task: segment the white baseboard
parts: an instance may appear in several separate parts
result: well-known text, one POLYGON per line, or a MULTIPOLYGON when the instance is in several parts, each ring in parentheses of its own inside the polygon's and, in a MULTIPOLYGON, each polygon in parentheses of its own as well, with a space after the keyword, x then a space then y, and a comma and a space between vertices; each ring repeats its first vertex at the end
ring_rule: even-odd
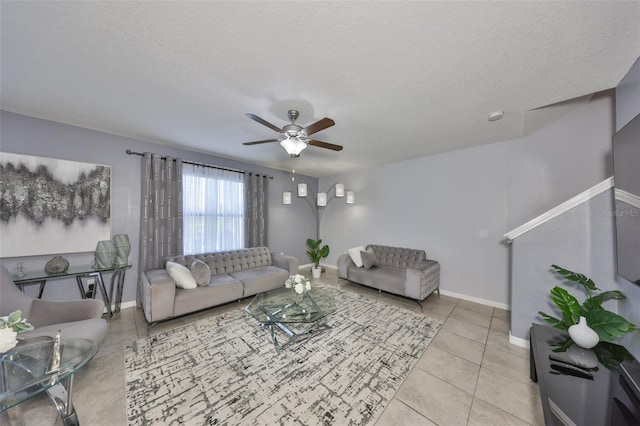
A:
MULTIPOLYGON (((135 300, 133 301, 122 302, 120 307, 121 309, 133 308, 131 307, 135 308, 137 305, 136 301, 135 300)), ((105 313, 107 312, 105 307, 103 310, 104 314, 105 313)), ((114 307, 116 306, 112 305, 112 311, 116 308, 114 307)))
POLYGON ((509 335, 509 343, 523 348, 528 349, 530 348, 530 341, 526 339, 519 338, 512 335, 510 330, 509 335))
MULTIPOLYGON (((320 263, 319 265, 324 268, 329 269, 337 270, 338 269, 337 266, 329 264, 320 263)), ((314 265, 313 263, 309 263, 307 264, 299 265, 299 269, 304 269, 313 267, 314 265)))
POLYGON ((440 294, 447 296, 454 297, 459 299, 468 301, 480 304, 497 308, 505 310, 510 310, 510 305, 505 304, 489 300, 479 298, 472 296, 467 295, 440 289, 440 294))

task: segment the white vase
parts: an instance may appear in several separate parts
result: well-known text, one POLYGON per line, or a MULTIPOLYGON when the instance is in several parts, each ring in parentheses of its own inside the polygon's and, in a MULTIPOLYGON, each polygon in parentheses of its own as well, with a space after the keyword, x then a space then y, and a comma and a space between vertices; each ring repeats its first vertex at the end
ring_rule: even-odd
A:
POLYGON ((16 338, 18 333, 9 328, 0 328, 0 353, 3 353, 13 348, 18 342, 16 338))
POLYGON ((599 341, 599 337, 597 333, 592 329, 588 325, 585 317, 581 316, 578 324, 571 325, 568 330, 570 336, 574 343, 583 348, 589 349, 597 345, 599 341))
POLYGON ((316 279, 317 279, 321 277, 321 273, 322 269, 321 267, 312 267, 312 277, 316 279))

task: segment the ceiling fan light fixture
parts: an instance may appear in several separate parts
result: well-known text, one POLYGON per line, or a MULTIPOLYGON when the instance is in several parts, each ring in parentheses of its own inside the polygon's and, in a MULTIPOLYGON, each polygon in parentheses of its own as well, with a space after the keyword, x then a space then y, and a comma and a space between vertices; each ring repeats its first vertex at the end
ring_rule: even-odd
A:
POLYGON ((301 152, 307 147, 307 143, 301 140, 296 137, 288 137, 280 142, 280 144, 291 157, 295 158, 299 157, 301 152))

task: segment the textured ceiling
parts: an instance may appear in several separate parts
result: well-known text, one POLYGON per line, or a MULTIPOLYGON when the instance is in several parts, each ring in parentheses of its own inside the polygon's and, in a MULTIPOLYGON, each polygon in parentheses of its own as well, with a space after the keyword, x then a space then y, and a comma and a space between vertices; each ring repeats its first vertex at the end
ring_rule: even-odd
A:
POLYGON ((13 2, 1 1, 1 109, 288 170, 317 177, 523 136, 527 111, 615 87, 640 54, 640 2, 203 2, 98 2, 13 2), (314 135, 319 140, 345 145, 342 153, 309 146, 298 159, 290 159, 277 143, 244 147, 241 142, 275 137, 279 134, 243 116, 250 111, 279 126, 287 124, 286 110, 299 109, 298 124, 307 125, 325 116, 334 119, 337 125, 314 135), (486 118, 493 110, 505 110, 504 119, 490 123, 486 118))

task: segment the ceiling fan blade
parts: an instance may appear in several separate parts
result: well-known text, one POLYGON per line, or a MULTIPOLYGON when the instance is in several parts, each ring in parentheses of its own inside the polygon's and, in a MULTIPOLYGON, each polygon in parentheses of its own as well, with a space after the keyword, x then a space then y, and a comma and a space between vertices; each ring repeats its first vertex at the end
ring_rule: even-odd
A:
POLYGON ((243 145, 253 145, 267 143, 274 142, 278 142, 281 140, 277 139, 268 139, 266 140, 261 140, 248 142, 244 142, 243 145))
POLYGON ((335 122, 331 119, 326 117, 304 128, 302 131, 308 136, 327 128, 335 125, 335 122))
POLYGON ((341 151, 343 148, 343 146, 338 145, 311 139, 313 140, 309 140, 308 144, 311 145, 336 151, 341 151))
POLYGON ((254 114, 246 113, 245 116, 257 122, 266 126, 279 133, 283 133, 283 130, 254 114))

